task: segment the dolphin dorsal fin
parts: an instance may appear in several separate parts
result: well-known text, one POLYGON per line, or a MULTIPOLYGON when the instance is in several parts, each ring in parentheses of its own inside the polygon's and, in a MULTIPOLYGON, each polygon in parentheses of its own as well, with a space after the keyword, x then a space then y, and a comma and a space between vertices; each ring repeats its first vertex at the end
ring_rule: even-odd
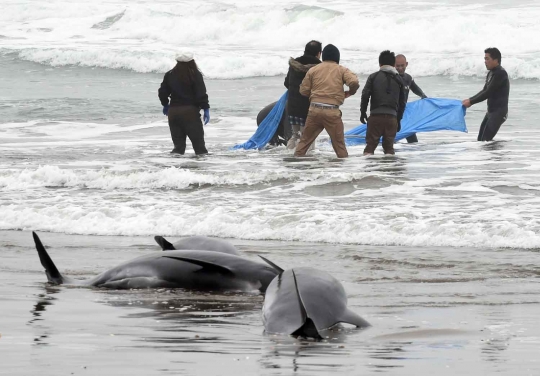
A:
POLYGON ((295 273, 293 268, 292 273, 295 286, 296 293, 300 307, 303 321, 305 322, 308 318, 308 315, 304 304, 302 300, 298 286, 298 284, 295 273))
POLYGON ((42 265, 45 269, 47 277, 49 282, 56 284, 62 284, 64 281, 64 279, 60 273, 52 260, 48 254, 40 239, 36 233, 32 232, 33 237, 40 261, 42 265))
POLYGON ((283 274, 284 269, 283 269, 272 262, 264 257, 260 255, 258 256, 273 268, 281 274, 282 272, 283 274))
POLYGON ((236 274, 232 270, 226 267, 210 262, 193 258, 188 257, 172 256, 162 256, 168 258, 182 261, 194 264, 202 267, 202 270, 210 271, 230 276, 234 276, 236 274))
POLYGON ((175 250, 175 247, 163 237, 161 236, 155 236, 154 239, 161 247, 163 251, 170 250, 175 250))

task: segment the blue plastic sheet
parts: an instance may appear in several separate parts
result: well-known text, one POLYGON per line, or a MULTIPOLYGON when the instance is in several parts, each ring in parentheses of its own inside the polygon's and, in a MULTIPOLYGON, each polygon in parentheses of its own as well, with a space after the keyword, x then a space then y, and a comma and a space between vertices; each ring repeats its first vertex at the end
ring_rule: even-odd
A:
MULTIPOLYGON (((466 111, 460 100, 437 98, 428 98, 408 103, 401 122, 401 129, 396 136, 396 141, 406 138, 416 133, 446 130, 468 132, 464 118, 466 111)), ((345 137, 346 145, 352 146, 366 143, 365 140, 367 125, 363 124, 346 132, 345 137)))
POLYGON ((286 91, 266 117, 259 125, 254 135, 249 140, 242 144, 235 145, 232 149, 234 150, 241 149, 261 149, 271 140, 278 128, 285 109, 288 93, 288 91, 286 91))

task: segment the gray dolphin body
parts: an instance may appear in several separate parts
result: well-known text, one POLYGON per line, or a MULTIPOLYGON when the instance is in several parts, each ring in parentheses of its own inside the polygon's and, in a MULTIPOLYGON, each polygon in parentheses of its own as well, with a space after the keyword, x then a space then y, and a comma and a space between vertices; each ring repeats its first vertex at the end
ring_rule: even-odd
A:
POLYGON ((321 338, 320 332, 339 323, 347 323, 361 327, 369 327, 369 323, 358 315, 347 308, 347 296, 341 283, 329 274, 319 270, 307 267, 300 267, 284 271, 269 284, 266 293, 262 313, 266 333, 284 334, 307 337, 321 338))
POLYGON ((266 265, 236 256, 212 251, 186 250, 153 253, 139 257, 121 264, 89 280, 82 281, 64 277, 57 269, 37 235, 33 231, 33 236, 41 263, 45 269, 48 281, 54 284, 66 284, 109 288, 114 289, 169 288, 178 288, 219 291, 234 290, 251 291, 257 289, 263 292, 279 272, 266 265))
POLYGON ((204 236, 193 236, 184 238, 174 243, 171 243, 161 236, 155 236, 154 239, 161 247, 163 251, 174 250, 204 250, 225 253, 235 255, 240 255, 235 246, 228 242, 223 240, 204 236))

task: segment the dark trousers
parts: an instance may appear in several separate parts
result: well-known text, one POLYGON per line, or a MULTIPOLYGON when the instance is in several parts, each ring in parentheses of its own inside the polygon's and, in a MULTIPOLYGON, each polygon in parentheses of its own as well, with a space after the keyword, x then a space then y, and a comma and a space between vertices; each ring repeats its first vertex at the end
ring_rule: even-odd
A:
POLYGON ((477 140, 480 141, 491 141, 495 136, 498 132, 502 124, 506 121, 507 117, 507 109, 497 110, 499 111, 488 112, 485 116, 481 124, 477 140))
POLYGON ((168 121, 174 148, 173 152, 184 155, 186 147, 186 137, 189 137, 196 155, 207 154, 208 152, 205 146, 203 125, 201 120, 199 107, 187 105, 189 106, 170 106, 168 113, 168 121))
POLYGON ((382 146, 385 154, 395 154, 393 146, 397 130, 398 125, 396 116, 384 114, 373 114, 368 118, 368 122, 366 136, 366 146, 363 153, 373 154, 379 143, 380 138, 382 137, 382 146))

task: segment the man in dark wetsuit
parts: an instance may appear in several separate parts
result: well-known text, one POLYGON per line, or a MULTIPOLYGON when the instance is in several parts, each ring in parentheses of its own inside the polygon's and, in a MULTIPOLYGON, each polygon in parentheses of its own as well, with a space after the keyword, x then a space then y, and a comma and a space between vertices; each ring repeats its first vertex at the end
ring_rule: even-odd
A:
POLYGON ((468 107, 487 99, 488 110, 480 127, 477 141, 492 141, 503 123, 506 121, 508 113, 508 105, 510 86, 508 75, 504 68, 501 65, 501 52, 496 48, 486 48, 484 60, 486 67, 489 71, 487 75, 483 90, 471 98, 462 101, 463 106, 468 107))
POLYGON ((322 44, 317 41, 313 40, 305 45, 304 55, 294 59, 290 57, 289 64, 289 69, 284 81, 284 85, 288 90, 287 112, 289 123, 292 129, 292 136, 288 142, 287 149, 294 149, 299 141, 302 133, 304 129, 310 105, 309 98, 300 94, 299 89, 302 82, 308 70, 312 67, 321 63, 320 59, 322 51, 322 44))
MULTIPOLYGON (((411 75, 405 73, 408 63, 405 56, 402 54, 398 54, 396 57, 396 63, 395 67, 401 77, 404 84, 405 94, 405 102, 408 102, 409 91, 411 91, 415 94, 423 99, 427 97, 422 90, 416 83, 411 75)), ((408 143, 415 143, 419 141, 415 133, 414 134, 406 138, 408 143)))

